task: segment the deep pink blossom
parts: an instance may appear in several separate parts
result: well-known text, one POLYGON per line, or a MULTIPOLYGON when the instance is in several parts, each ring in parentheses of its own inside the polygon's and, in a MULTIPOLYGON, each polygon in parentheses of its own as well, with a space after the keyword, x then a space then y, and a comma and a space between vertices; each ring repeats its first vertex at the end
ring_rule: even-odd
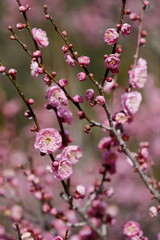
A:
POLYGON ((94 97, 94 90, 92 89, 88 89, 87 91, 86 89, 85 98, 88 102, 89 101, 93 99, 94 97))
POLYGON ((79 95, 75 95, 73 98, 74 102, 79 103, 83 103, 83 97, 79 95))
POLYGON ((65 56, 66 61, 71 67, 75 67, 75 61, 71 54, 70 53, 66 53, 65 56))
POLYGON ((101 150, 105 150, 106 149, 111 145, 112 139, 109 135, 108 137, 104 137, 100 140, 98 144, 98 148, 101 150))
POLYGON ((64 156, 67 160, 68 161, 72 164, 73 164, 77 163, 82 156, 82 152, 81 148, 77 145, 71 145, 66 147, 65 147, 62 152, 61 155, 62 159, 64 156))
POLYGON ((106 56, 105 63, 106 68, 108 68, 112 71, 110 72, 117 73, 119 72, 119 68, 120 62, 119 55, 117 54, 110 54, 107 58, 106 56))
POLYGON ((56 85, 52 85, 54 86, 48 87, 46 95, 46 97, 51 105, 54 107, 57 107, 61 105, 62 106, 66 106, 68 104, 68 100, 64 92, 61 88, 56 85))
POLYGON ((105 42, 109 45, 113 45, 118 41, 119 37, 119 35, 116 29, 114 28, 110 28, 106 30, 103 37, 105 42))
POLYGON ((40 67, 39 66, 37 62, 32 60, 31 63, 30 67, 31 71, 31 75, 36 78, 41 74, 43 73, 43 69, 40 67))
POLYGON ((123 37, 127 36, 131 33, 132 27, 132 26, 126 23, 124 23, 121 28, 121 32, 123 36, 123 37))
POLYGON ((79 81, 85 81, 87 77, 86 73, 84 72, 79 72, 77 75, 79 81))
POLYGON ((123 230, 123 234, 126 235, 126 236, 131 238, 132 237, 139 235, 139 233, 141 230, 139 223, 132 221, 127 222, 124 226, 123 230))
POLYGON ((35 41, 36 41, 39 46, 40 47, 42 48, 48 46, 49 43, 48 38, 46 34, 46 32, 41 29, 33 28, 32 31, 33 37, 35 41))
POLYGON ((62 159, 56 162, 57 163, 54 167, 53 165, 53 170, 55 178, 61 181, 62 181, 69 178, 73 171, 72 169, 72 165, 67 159, 63 158, 60 158, 62 159))
POLYGON ((136 91, 131 91, 133 92, 126 93, 122 95, 121 101, 123 109, 125 112, 131 114, 131 115, 136 113, 139 109, 141 101, 142 101, 142 97, 141 93, 140 93, 136 91))
POLYGON ((143 58, 139 58, 139 59, 136 66, 131 70, 128 72, 129 76, 129 83, 135 88, 143 88, 147 80, 147 64, 146 60, 142 59, 143 58))
POLYGON ((63 119, 63 121, 67 123, 67 124, 71 124, 73 121, 73 115, 71 111, 67 108, 62 106, 58 106, 57 109, 57 113, 59 117, 63 119))
POLYGON ((36 140, 34 144, 34 146, 35 148, 41 150, 39 151, 46 154, 50 154, 55 152, 61 147, 62 143, 62 138, 58 131, 56 129, 52 128, 44 128, 46 129, 41 129, 37 134, 36 140))
POLYGON ((89 65, 90 63, 90 58, 87 56, 80 56, 78 59, 79 64, 85 66, 85 67, 89 65))

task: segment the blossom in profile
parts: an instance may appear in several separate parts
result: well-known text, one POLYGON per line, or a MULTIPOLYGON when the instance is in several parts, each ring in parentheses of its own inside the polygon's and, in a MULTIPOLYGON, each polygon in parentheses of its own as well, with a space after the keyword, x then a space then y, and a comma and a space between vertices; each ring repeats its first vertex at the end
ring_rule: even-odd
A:
POLYGON ((60 118, 66 123, 70 125, 71 123, 72 125, 73 119, 73 115, 71 111, 67 108, 62 106, 58 106, 57 109, 57 113, 60 118))
POLYGON ((77 163, 82 156, 82 152, 81 148, 77 145, 72 145, 65 147, 62 152, 61 157, 62 155, 62 159, 64 157, 72 164, 73 164, 77 163))
POLYGON ((38 63, 37 62, 32 60, 30 66, 31 72, 31 76, 32 76, 36 78, 41 74, 43 73, 43 68, 39 67, 38 63))
POLYGON ((47 47, 49 43, 48 38, 46 32, 41 29, 33 28, 32 30, 32 34, 34 39, 37 43, 39 46, 39 47, 44 48, 42 47, 47 47))
POLYGON ((80 56, 78 59, 78 63, 81 65, 86 67, 87 66, 90 64, 90 58, 87 56, 80 56))
POLYGON ((58 155, 58 161, 55 161, 53 164, 53 170, 55 178, 61 181, 68 179, 72 173, 73 172, 72 165, 67 159, 61 157, 61 155, 58 155))
POLYGON ((116 29, 114 28, 110 28, 106 30, 103 37, 104 41, 109 45, 113 45, 118 41, 119 37, 119 35, 116 29))
POLYGON ((37 134, 35 143, 34 144, 35 149, 39 149, 41 153, 50 154, 55 152, 61 147, 62 143, 62 138, 58 131, 59 130, 57 130, 53 128, 44 128, 46 129, 41 129, 37 134))
POLYGON ((139 58, 136 66, 128 72, 129 76, 129 83, 133 86, 131 87, 138 88, 143 88, 147 80, 147 63, 145 59, 139 58))
POLYGON ((61 88, 56 85, 52 85, 54 86, 48 87, 46 95, 46 97, 51 105, 54 107, 57 107, 61 105, 62 106, 66 106, 68 104, 68 100, 64 92, 61 88))
POLYGON ((125 112, 132 115, 133 114, 134 114, 139 110, 140 104, 142 100, 142 96, 141 93, 140 93, 136 91, 131 91, 133 92, 126 93, 122 95, 121 102, 124 112, 125 112))
POLYGON ((138 236, 141 231, 141 229, 139 223, 138 223, 134 221, 131 221, 127 222, 124 226, 123 230, 123 234, 126 235, 126 236, 131 238, 132 237, 138 236))
POLYGON ((65 55, 66 63, 68 63, 71 67, 75 67, 75 61, 73 57, 70 53, 66 53, 65 55))
POLYGON ((130 24, 126 23, 124 23, 121 28, 121 32, 123 36, 123 37, 127 36, 131 33, 132 27, 130 24))
POLYGON ((110 69, 112 73, 118 73, 119 71, 120 60, 118 54, 110 54, 107 58, 106 56, 105 63, 106 68, 109 68, 110 69))

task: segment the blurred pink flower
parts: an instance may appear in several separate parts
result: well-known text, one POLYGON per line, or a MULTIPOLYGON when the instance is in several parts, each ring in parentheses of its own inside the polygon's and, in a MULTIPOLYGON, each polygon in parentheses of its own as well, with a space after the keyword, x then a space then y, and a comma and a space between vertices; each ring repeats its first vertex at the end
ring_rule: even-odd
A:
POLYGON ((48 46, 49 43, 48 38, 46 34, 46 32, 41 29, 33 28, 32 31, 33 37, 35 41, 36 41, 39 46, 40 47, 42 48, 48 46))
POLYGON ((37 150, 38 149, 43 153, 50 154, 56 152, 62 144, 62 139, 59 133, 56 129, 52 128, 44 128, 46 129, 41 129, 37 134, 36 140, 34 144, 34 146, 37 150))
POLYGON ((146 60, 145 60, 141 58, 139 58, 136 66, 128 72, 129 76, 129 83, 135 88, 143 88, 147 80, 147 64, 146 60))
POLYGON ((124 23, 121 28, 121 32, 123 36, 123 37, 127 36, 131 33, 132 27, 132 26, 126 23, 124 23))
POLYGON ((31 76, 35 77, 36 78, 41 74, 43 73, 43 69, 40 67, 39 66, 37 62, 32 60, 30 66, 31 72, 31 76))
POLYGON ((121 101, 124 112, 125 111, 130 114, 134 114, 139 110, 140 104, 142 100, 142 96, 141 93, 140 93, 136 91, 134 91, 127 93, 123 94, 121 100, 123 101, 121 101))
POLYGON ((71 145, 66 147, 65 147, 62 152, 61 157, 62 155, 62 159, 64 157, 72 164, 73 164, 77 163, 82 156, 82 151, 78 145, 71 145))
POLYGON ((75 67, 75 61, 71 54, 70 53, 66 53, 65 56, 66 61, 71 67, 75 67))
POLYGON ((120 60, 118 54, 110 54, 105 60, 105 64, 106 68, 108 68, 112 71, 110 72, 117 73, 119 72, 119 68, 118 70, 120 64, 120 60))
MULTIPOLYGON (((73 171, 72 169, 72 165, 71 162, 70 162, 66 159, 62 157, 60 160, 53 163, 53 170, 55 178, 61 181, 62 181, 69 178, 73 171)), ((59 156, 60 158, 60 155, 59 156)))
POLYGON ((58 106, 57 109, 57 113, 60 118, 62 118, 63 121, 68 124, 72 124, 73 120, 73 115, 71 111, 67 108, 62 106, 58 106))

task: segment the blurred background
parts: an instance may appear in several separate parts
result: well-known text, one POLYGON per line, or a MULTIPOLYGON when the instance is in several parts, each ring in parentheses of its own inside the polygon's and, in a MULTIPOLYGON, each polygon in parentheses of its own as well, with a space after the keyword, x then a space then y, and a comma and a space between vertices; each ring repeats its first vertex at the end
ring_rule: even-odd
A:
MULTIPOLYGON (((103 38, 104 31, 108 28, 115 27, 119 20, 121 5, 121 0, 83 0, 79 1, 71 0, 30 0, 26 1, 22 0, 23 5, 28 4, 32 7, 28 13, 28 18, 32 27, 41 28, 46 31, 49 38, 49 47, 42 49, 44 62, 47 70, 57 72, 57 79, 66 78, 69 82, 67 89, 71 96, 78 94, 84 95, 86 89, 91 88, 96 90, 92 83, 88 80, 84 82, 79 82, 77 78, 77 73, 81 71, 78 67, 72 68, 66 64, 63 52, 60 50, 64 43, 54 30, 49 22, 45 19, 43 11, 43 5, 47 3, 49 12, 53 17, 60 29, 68 31, 68 38, 70 42, 74 44, 74 50, 78 51, 79 55, 83 55, 90 56, 91 60, 89 67, 89 71, 93 73, 96 80, 100 82, 103 78, 105 70, 103 54, 110 54, 113 48, 104 43, 103 38)), ((140 142, 149 141, 150 145, 150 161, 155 161, 154 173, 157 179, 160 179, 160 85, 159 79, 160 75, 159 61, 160 59, 160 47, 159 43, 160 33, 159 23, 160 19, 159 15, 160 1, 152 0, 150 8, 146 11, 142 28, 148 32, 147 40, 147 44, 141 47, 140 56, 148 61, 148 81, 145 87, 142 91, 143 99, 139 112, 135 115, 134 120, 131 124, 126 126, 126 131, 130 136, 129 144, 132 151, 137 151, 140 142)), ((50 164, 50 160, 46 157, 41 159, 38 152, 34 150, 33 145, 36 136, 29 130, 33 123, 24 117, 25 107, 11 83, 6 77, 1 75, 0 80, 0 161, 3 176, 10 179, 10 174, 19 179, 23 179, 24 186, 17 185, 19 198, 26 204, 29 204, 29 208, 34 209, 35 214, 39 218, 39 209, 32 207, 36 205, 36 200, 31 196, 27 198, 22 189, 23 187, 28 188, 24 177, 15 171, 17 164, 27 164, 29 155, 33 157, 34 165, 40 167, 50 164), (12 168, 12 175, 10 172, 12 168)), ((112 176, 112 180, 109 185, 115 188, 115 195, 109 200, 108 207, 117 220, 117 224, 109 228, 109 239, 124 239, 122 236, 122 227, 125 222, 129 220, 134 220, 140 222, 145 233, 151 239, 156 239, 159 232, 159 217, 152 219, 149 216, 148 210, 151 204, 156 205, 154 201, 150 203, 150 194, 142 182, 137 175, 128 164, 124 156, 120 153, 117 165, 117 174, 112 176), (119 236, 116 235, 118 230, 119 236)), ((26 97, 29 98, 34 98, 35 102, 34 108, 42 127, 58 127, 56 118, 53 113, 46 110, 44 106, 47 102, 45 97, 46 89, 42 77, 35 79, 30 75, 30 64, 31 60, 17 42, 9 39, 10 34, 7 28, 10 24, 14 29, 18 21, 23 23, 23 19, 18 10, 16 1, 5 0, 0 2, 0 61, 8 68, 13 68, 17 69, 17 80, 26 97)), ((80 121, 77 117, 77 111, 71 104, 70 106, 75 116, 73 126, 65 126, 69 131, 74 144, 79 144, 83 150, 84 154, 82 161, 75 168, 75 172, 73 178, 74 185, 82 183, 88 187, 94 184, 99 177, 98 170, 102 162, 101 158, 101 154, 97 147, 100 138, 108 134, 97 129, 93 129, 90 135, 86 135, 83 131, 86 121, 80 121)), ((119 87, 114 91, 109 91, 106 96, 107 101, 111 109, 112 113, 121 110, 120 101, 120 96, 128 85, 128 71, 130 66, 133 62, 136 47, 138 23, 130 20, 128 14, 124 18, 124 22, 131 24, 133 27, 132 33, 126 38, 120 37, 119 42, 122 46, 123 52, 121 59, 120 72, 117 80, 119 87)), ((91 117, 102 123, 107 119, 99 107, 91 108, 87 102, 84 102, 83 107, 91 117)), ((20 31, 16 30, 17 33, 22 42, 26 43, 30 51, 34 51, 34 47, 27 30, 20 31)), ((141 0, 127 0, 127 7, 136 14, 140 14, 141 8, 141 0)), ((55 183, 56 180, 52 179, 54 186, 54 193, 59 191, 60 185, 55 183)), ((2 215, 0 224, 6 224, 7 218, 2 215)), ((8 201, 8 207, 12 206, 12 201, 8 201)), ((12 232, 11 226, 7 226, 8 230, 12 232)), ((2 196, 2 205, 6 203, 2 196)), ((53 192, 51 186, 49 191, 53 192)))

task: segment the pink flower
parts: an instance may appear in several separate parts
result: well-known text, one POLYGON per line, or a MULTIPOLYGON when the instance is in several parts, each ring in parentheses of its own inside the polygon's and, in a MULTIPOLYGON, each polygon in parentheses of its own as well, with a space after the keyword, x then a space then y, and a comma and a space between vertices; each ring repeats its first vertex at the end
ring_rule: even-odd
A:
POLYGON ((41 74, 43 73, 43 69, 39 67, 39 66, 37 62, 32 60, 31 63, 30 67, 31 71, 31 76, 32 76, 36 78, 41 74))
POLYGON ((53 166, 53 170, 55 178, 61 181, 62 181, 69 178, 73 171, 72 168, 72 164, 68 161, 66 160, 68 159, 62 159, 58 161, 57 160, 54 164, 56 165, 53 166))
POLYGON ((104 153, 103 156, 103 157, 105 161, 106 167, 109 173, 111 174, 115 174, 116 172, 116 162, 118 157, 116 153, 112 151, 108 151, 104 153))
POLYGON ((132 27, 132 26, 126 23, 124 23, 121 28, 121 32, 123 36, 123 37, 127 36, 131 33, 132 27))
POLYGON ((57 236, 52 239, 54 240, 63 240, 63 238, 59 236, 57 236))
POLYGON ((14 205, 11 209, 11 216, 14 221, 20 221, 21 220, 23 215, 23 211, 22 207, 18 205, 14 205))
POLYGON ((40 47, 42 48, 48 46, 49 43, 48 38, 46 34, 46 32, 41 29, 33 28, 32 31, 33 37, 35 41, 36 41, 39 46, 40 47))
POLYGON ((89 65, 90 63, 90 58, 87 56, 80 56, 78 59, 79 64, 85 66, 85 67, 89 65))
POLYGON ((77 193, 80 198, 84 198, 86 193, 86 190, 84 185, 77 185, 76 190, 76 195, 77 193))
POLYGON ((66 61, 71 67, 75 67, 75 61, 71 54, 70 53, 66 53, 65 56, 66 61))
POLYGON ((67 160, 68 161, 72 164, 73 164, 77 163, 82 156, 82 151, 78 145, 72 145, 65 147, 62 152, 61 155, 62 159, 64 156, 67 160))
POLYGON ((127 222, 124 226, 123 230, 123 234, 127 236, 128 237, 133 237, 140 234, 138 233, 141 231, 139 223, 132 221, 127 222))
POLYGON ((67 124, 71 124, 73 121, 73 115, 71 111, 67 108, 60 106, 58 106, 57 109, 57 113, 59 117, 63 119, 63 121, 67 123, 67 124))
POLYGON ((120 60, 118 55, 116 54, 110 54, 105 60, 105 64, 106 68, 109 68, 110 69, 112 73, 117 73, 119 72, 119 68, 118 70, 120 64, 120 60))
POLYGON ((103 37, 105 42, 109 45, 113 45, 118 41, 119 37, 119 35, 116 29, 114 28, 110 28, 106 30, 103 37))
POLYGON ((114 119, 117 123, 123 124, 128 121, 128 117, 125 113, 121 112, 119 112, 115 114, 114 119))
POLYGON ((86 73, 84 72, 79 72, 77 75, 79 81, 85 81, 87 77, 86 73))
POLYGON ((68 100, 64 92, 61 88, 56 85, 52 85, 54 86, 48 87, 46 95, 46 97, 51 105, 54 107, 57 107, 61 105, 62 106, 66 106, 68 104, 68 100))
POLYGON ((133 92, 123 94, 122 97, 121 101, 123 109, 125 112, 131 114, 131 115, 136 113, 139 109, 141 101, 142 101, 142 97, 141 93, 140 93, 136 91, 131 91, 133 92))
POLYGON ((143 58, 139 58, 139 59, 136 66, 131 70, 128 72, 129 76, 129 83, 135 88, 143 88, 147 80, 147 64, 146 60, 142 59, 143 58))
POLYGON ((112 139, 109 135, 108 137, 104 137, 100 140, 98 144, 98 148, 101 150, 104 150, 108 148, 109 147, 110 147, 112 140, 112 139))
POLYGON ((157 216, 158 214, 157 208, 155 206, 151 206, 149 209, 149 213, 152 218, 157 216))
POLYGON ((89 101, 93 99, 94 97, 94 90, 92 89, 88 89, 87 91, 86 89, 85 98, 88 102, 89 101))
POLYGON ((35 149, 39 149, 41 153, 50 154, 55 152, 60 148, 62 144, 62 140, 61 136, 57 130, 53 128, 44 128, 46 129, 41 129, 37 134, 36 140, 34 144, 35 149))
POLYGON ((75 95, 73 98, 74 102, 79 103, 83 103, 83 97, 79 95, 75 95))
POLYGON ((97 104, 102 106, 103 105, 105 104, 105 98, 104 97, 99 95, 99 96, 96 97, 95 100, 97 104))

